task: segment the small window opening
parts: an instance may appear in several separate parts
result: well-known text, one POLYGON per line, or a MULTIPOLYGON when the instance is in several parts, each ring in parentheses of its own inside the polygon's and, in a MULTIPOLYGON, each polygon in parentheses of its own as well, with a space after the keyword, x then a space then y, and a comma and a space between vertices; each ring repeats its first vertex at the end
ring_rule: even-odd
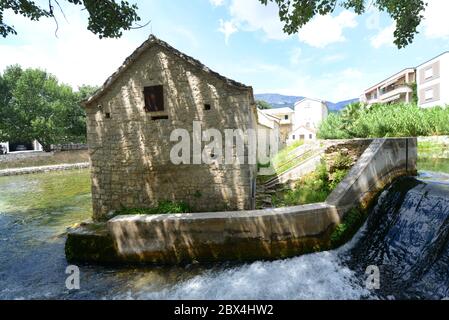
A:
POLYGON ((144 94, 145 106, 144 108, 146 112, 157 112, 164 111, 164 101, 163 86, 161 85, 156 85, 158 86, 154 86, 144 87, 144 94))
POLYGON ((151 120, 155 121, 162 120, 167 120, 170 118, 167 116, 155 116, 151 117, 151 120))
POLYGON ((208 111, 211 110, 211 105, 209 104, 204 104, 204 110, 208 111))
POLYGON ((289 116, 287 115, 285 115, 285 120, 288 120, 289 118, 289 116))
POLYGON ((105 112, 105 118, 107 119, 111 119, 111 115, 108 111, 106 114, 105 112))

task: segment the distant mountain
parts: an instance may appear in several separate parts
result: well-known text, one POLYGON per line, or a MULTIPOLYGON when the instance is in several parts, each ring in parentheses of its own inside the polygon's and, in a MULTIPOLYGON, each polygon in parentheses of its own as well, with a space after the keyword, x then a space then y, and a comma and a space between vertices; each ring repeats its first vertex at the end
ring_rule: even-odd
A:
MULTIPOLYGON (((261 100, 266 102, 270 104, 275 108, 288 107, 292 108, 297 101, 304 99, 304 96, 286 96, 278 94, 256 94, 255 96, 256 100, 261 100)), ((352 99, 348 100, 342 101, 336 103, 332 102, 327 102, 328 107, 331 112, 337 112, 341 110, 351 103, 358 102, 360 99, 352 99)))
POLYGON ((270 104, 275 108, 288 107, 293 107, 296 102, 303 99, 305 97, 297 96, 286 96, 278 94, 256 94, 255 96, 256 100, 261 100, 266 102, 270 104))
POLYGON ((328 107, 330 112, 337 112, 343 109, 348 105, 354 103, 359 102, 359 99, 349 99, 351 100, 347 100, 335 103, 329 102, 327 102, 328 107))

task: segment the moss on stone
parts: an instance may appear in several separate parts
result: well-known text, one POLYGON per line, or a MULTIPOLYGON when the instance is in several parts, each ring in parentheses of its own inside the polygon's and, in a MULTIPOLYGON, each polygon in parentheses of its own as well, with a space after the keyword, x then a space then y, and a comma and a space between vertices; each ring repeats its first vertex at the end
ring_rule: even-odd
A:
POLYGON ((337 225, 335 229, 330 236, 330 242, 331 248, 336 248, 341 246, 352 239, 352 238, 358 231, 365 221, 367 216, 366 211, 359 208, 352 208, 349 212, 345 214, 341 224, 337 225))
POLYGON ((118 257, 114 242, 107 229, 105 224, 98 223, 84 225, 76 229, 69 231, 65 247, 66 258, 68 262, 85 262, 108 263, 114 263, 119 261, 119 257, 118 257))

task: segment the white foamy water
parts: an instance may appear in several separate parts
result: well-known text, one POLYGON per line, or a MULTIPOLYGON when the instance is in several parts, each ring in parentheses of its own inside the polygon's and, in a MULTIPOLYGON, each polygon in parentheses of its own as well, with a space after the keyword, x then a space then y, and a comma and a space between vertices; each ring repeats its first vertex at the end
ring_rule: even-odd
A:
POLYGON ((140 299, 191 299, 195 300, 208 299, 272 299, 276 300, 281 299, 358 299, 369 296, 370 292, 359 285, 354 273, 342 264, 335 251, 312 254, 286 260, 270 262, 258 262, 214 272, 210 271, 183 282, 156 292, 150 292, 143 288, 136 292, 129 292, 125 295, 117 298, 140 299))

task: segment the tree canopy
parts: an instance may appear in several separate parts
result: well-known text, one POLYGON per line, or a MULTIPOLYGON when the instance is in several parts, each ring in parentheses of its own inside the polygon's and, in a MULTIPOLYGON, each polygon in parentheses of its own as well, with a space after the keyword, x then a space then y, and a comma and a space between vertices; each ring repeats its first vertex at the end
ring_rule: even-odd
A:
POLYGON ((370 4, 382 12, 386 12, 396 23, 396 29, 394 33, 395 38, 394 42, 398 48, 402 48, 412 43, 416 34, 418 33, 417 29, 423 18, 423 12, 428 4, 423 0, 328 0, 258 0, 266 6, 268 2, 272 2, 278 5, 280 19, 284 24, 284 32, 288 34, 292 34, 296 33, 316 15, 327 15, 332 13, 339 7, 347 9, 352 9, 355 13, 360 15, 364 13, 370 4))
POLYGON ((113 0, 48 0, 48 6, 37 5, 33 0, 0 0, 0 35, 5 37, 11 34, 18 34, 14 27, 3 20, 3 15, 6 10, 11 10, 15 13, 35 21, 45 18, 54 18, 57 24, 56 13, 58 10, 64 15, 60 2, 65 2, 76 6, 80 6, 88 12, 89 16, 87 29, 102 38, 117 38, 122 36, 123 30, 128 30, 134 28, 134 24, 141 20, 137 13, 138 8, 136 4, 131 4, 127 1, 120 1, 119 3, 113 0))
POLYGON ((268 109, 272 109, 272 106, 268 103, 266 101, 260 100, 256 100, 256 105, 258 109, 264 110, 268 109))
POLYGON ((73 92, 72 88, 64 84, 60 84, 54 76, 38 69, 28 69, 24 70, 18 65, 8 67, 0 78, 0 141, 30 141, 37 140, 43 147, 45 151, 49 151, 51 144, 84 141, 86 135, 85 112, 78 102, 93 92, 96 88, 85 86, 80 88, 79 92, 73 92))

